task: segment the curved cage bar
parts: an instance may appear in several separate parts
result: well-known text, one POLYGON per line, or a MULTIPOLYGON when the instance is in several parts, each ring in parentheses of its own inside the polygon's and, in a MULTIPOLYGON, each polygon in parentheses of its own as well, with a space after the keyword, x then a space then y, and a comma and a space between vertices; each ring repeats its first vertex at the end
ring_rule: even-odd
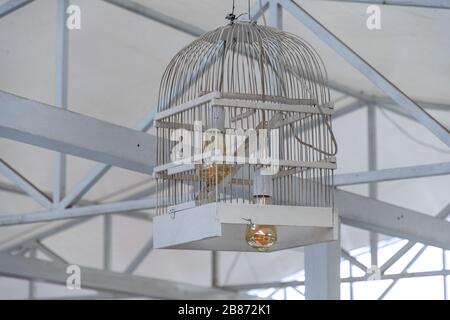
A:
POLYGON ((303 40, 296 36, 276 29, 247 22, 235 22, 206 33, 180 51, 172 60, 168 66, 162 78, 159 96, 158 112, 168 109, 194 99, 206 93, 217 91, 225 93, 237 93, 254 95, 264 101, 268 96, 310 100, 310 104, 327 105, 330 101, 330 93, 327 84, 327 75, 321 59, 312 47, 303 40))

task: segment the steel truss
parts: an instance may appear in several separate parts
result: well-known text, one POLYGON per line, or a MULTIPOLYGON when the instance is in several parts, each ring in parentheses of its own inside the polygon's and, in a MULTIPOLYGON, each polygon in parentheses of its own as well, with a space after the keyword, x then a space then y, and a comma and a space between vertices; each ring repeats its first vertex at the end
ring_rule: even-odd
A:
MULTIPOLYGON (((170 298, 204 298, 208 297, 229 298, 244 297, 231 291, 242 291, 258 288, 282 288, 303 286, 304 282, 253 284, 216 288, 204 288, 131 275, 152 250, 153 238, 148 240, 123 273, 111 272, 111 214, 120 214, 151 221, 151 216, 147 213, 138 211, 154 207, 154 201, 148 197, 152 192, 140 193, 118 202, 109 204, 83 199, 84 195, 106 174, 113 165, 144 173, 150 173, 152 169, 149 153, 153 138, 145 133, 153 124, 156 107, 139 121, 133 129, 122 128, 103 121, 67 112, 68 49, 69 41, 65 26, 65 9, 70 1, 58 0, 57 31, 57 80, 55 108, 0 91, 0 136, 44 147, 55 151, 54 164, 54 185, 51 193, 40 190, 7 163, 0 159, 0 172, 16 185, 1 183, 0 190, 30 196, 48 211, 0 217, 0 226, 46 221, 51 222, 0 244, 0 274, 30 280, 29 297, 35 298, 35 279, 65 284, 60 272, 68 262, 41 242, 45 238, 89 220, 94 215, 105 215, 104 226, 104 270, 84 269, 89 276, 88 286, 100 292, 92 298, 139 296, 170 298), (90 132, 85 128, 100 129, 115 137, 113 145, 94 139, 87 141, 67 132, 66 128, 61 128, 57 138, 47 132, 45 120, 47 118, 70 117, 69 123, 79 132, 90 132), (65 154, 80 156, 99 162, 73 189, 66 194, 65 185, 65 154), (20 109, 27 113, 34 112, 38 121, 28 122, 13 113, 20 109), (49 263, 35 259, 36 251, 40 251, 54 261, 49 263), (125 139, 135 141, 132 153, 127 144, 119 145, 125 139), (67 221, 54 221, 69 218, 79 218, 67 221), (129 282, 128 286, 122 287, 122 281, 129 282), (150 285, 143 289, 140 282, 150 285), (23 258, 23 254, 28 254, 31 258, 23 258), (152 286, 162 291, 154 292, 152 286)), ((440 275, 444 278, 450 274, 450 270, 428 272, 408 273, 408 269, 425 249, 421 249, 401 273, 392 275, 384 273, 418 242, 450 249, 450 223, 444 221, 450 213, 450 204, 436 218, 376 200, 376 182, 444 175, 450 174, 450 163, 445 163, 378 170, 376 166, 376 140, 369 141, 369 171, 336 176, 336 185, 370 184, 370 198, 337 190, 338 207, 346 209, 341 212, 343 222, 371 231, 371 264, 377 266, 378 232, 410 240, 380 268, 383 279, 394 279, 393 283, 380 298, 384 297, 400 278, 440 275), (374 218, 375 214, 365 216, 356 210, 362 206, 383 213, 383 217, 374 218), (387 223, 383 220, 395 219, 399 216, 408 217, 405 223, 387 223), (424 224, 429 232, 423 233, 424 224)), ((250 11, 255 20, 268 13, 268 24, 282 29, 282 11, 288 11, 383 91, 389 97, 373 97, 330 81, 331 89, 357 100, 336 111, 336 117, 340 117, 366 106, 368 111, 369 137, 374 137, 376 132, 375 113, 377 107, 381 107, 418 122, 428 129, 446 145, 450 147, 450 131, 427 113, 425 109, 449 110, 450 106, 413 100, 401 91, 296 3, 290 0, 256 0, 250 11)), ((113 0, 104 1, 193 36, 200 36, 205 30, 131 1, 113 0)), ((448 9, 450 5, 447 0, 437 1, 434 6, 427 5, 427 0, 400 1, 383 1, 384 4, 407 5, 448 9)), ((31 2, 24 0, 10 0, 0 7, 0 18, 9 14, 31 2)), ((340 255, 365 272, 367 267, 342 248, 340 255)), ((334 249, 327 248, 316 251, 331 259, 331 255, 338 257, 334 249)), ((367 281, 367 276, 343 278, 341 282, 367 281)), ((340 0, 344 2, 379 3, 379 1, 362 1, 340 0)), ((218 287, 217 274, 213 274, 212 284, 218 287)), ((216 273, 218 255, 214 255, 213 264, 216 273)))

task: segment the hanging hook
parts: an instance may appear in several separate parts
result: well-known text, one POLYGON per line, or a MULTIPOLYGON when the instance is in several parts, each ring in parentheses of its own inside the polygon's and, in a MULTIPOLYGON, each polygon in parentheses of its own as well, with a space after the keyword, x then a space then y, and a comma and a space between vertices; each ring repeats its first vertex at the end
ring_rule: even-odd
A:
POLYGON ((230 20, 230 24, 233 24, 235 19, 236 19, 236 17, 234 13, 235 7, 235 0, 233 0, 232 3, 232 12, 227 15, 226 15, 225 19, 230 20))
POLYGON ((251 227, 252 230, 255 230, 255 225, 252 221, 251 219, 242 218, 243 220, 248 222, 251 227))

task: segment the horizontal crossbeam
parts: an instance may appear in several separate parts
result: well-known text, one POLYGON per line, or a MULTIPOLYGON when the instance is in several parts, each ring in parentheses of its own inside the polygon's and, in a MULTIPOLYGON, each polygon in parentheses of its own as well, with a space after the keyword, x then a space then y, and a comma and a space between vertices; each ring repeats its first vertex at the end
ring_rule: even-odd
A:
POLYGON ((110 123, 31 100, 2 91, 0 91, 0 137, 11 139, 52 150, 104 163, 147 174, 152 174, 154 159, 154 148, 157 139, 152 135, 110 123))
POLYGON ((334 179, 335 186, 341 186, 362 184, 374 182, 382 182, 387 181, 409 179, 445 175, 450 174, 450 161, 445 163, 439 163, 406 167, 387 169, 363 172, 359 172, 336 175, 334 179))
POLYGON ((4 215, 0 216, 0 226, 6 226, 33 223, 59 220, 63 219, 84 218, 104 214, 109 214, 123 212, 131 212, 141 210, 156 208, 156 199, 145 199, 143 200, 136 200, 111 203, 80 207, 65 209, 57 209, 48 211, 19 214, 4 215))
MULTIPOLYGON (((99 290, 117 293, 123 293, 136 296, 169 299, 184 299, 188 297, 192 299, 247 299, 251 298, 250 296, 242 295, 220 289, 204 287, 183 283, 114 272, 85 267, 80 267, 80 272, 81 288, 99 290)), ((52 283, 66 285, 68 275, 66 272, 68 265, 63 263, 46 261, 10 255, 6 253, 0 253, 0 275, 24 279, 40 280, 52 283)))
POLYGON ((352 226, 375 232, 415 241, 449 250, 450 248, 450 222, 441 220, 431 216, 391 204, 378 200, 337 189, 335 193, 335 200, 342 223, 352 226))

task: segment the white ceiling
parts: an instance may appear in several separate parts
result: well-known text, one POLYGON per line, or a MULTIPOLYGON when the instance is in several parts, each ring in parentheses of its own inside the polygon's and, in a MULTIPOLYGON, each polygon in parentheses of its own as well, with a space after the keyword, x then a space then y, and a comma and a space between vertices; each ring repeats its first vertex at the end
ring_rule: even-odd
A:
MULTIPOLYGON (((70 32, 69 95, 69 109, 84 114, 129 127, 153 109, 156 103, 160 77, 173 55, 191 41, 192 37, 101 1, 73 0, 82 9, 82 30, 70 32)), ((310 0, 304 0, 300 3, 316 18, 412 98, 450 104, 450 36, 450 10, 440 10, 399 7, 382 7, 382 30, 370 31, 365 27, 366 5, 310 0)), ((0 20, 0 89, 50 104, 55 102, 55 30, 56 8, 54 0, 39 0, 0 20)), ((450 178, 446 176, 416 180, 382 183, 379 189, 380 199, 430 214, 436 214, 449 201, 450 178)), ((210 282, 210 256, 208 252, 171 251, 159 250, 152 253, 138 270, 139 274, 206 285, 210 282)), ((407 138, 378 113, 379 168, 450 161, 450 154, 438 152, 421 146, 407 138)), ((275 280, 299 270, 303 264, 303 252, 299 249, 266 255, 242 253, 230 278, 230 283, 275 280)), ((84 265, 101 267, 102 225, 100 217, 48 239, 46 243, 68 260, 84 265)), ((362 109, 336 121, 334 125, 339 143, 338 173, 367 170, 366 111, 362 109)), ((223 17, 230 11, 231 1, 207 0, 151 0, 138 2, 208 30, 225 23, 223 17)), ((43 190, 52 190, 52 152, 0 138, 0 156, 43 190)), ((284 28, 303 37, 317 49, 324 60, 331 80, 368 94, 383 95, 373 85, 295 20, 289 13, 284 12, 284 28)), ((151 235, 151 224, 123 217, 114 217, 113 268, 119 272, 123 269, 151 235)), ((94 200, 149 179, 144 175, 114 168, 85 196, 94 200)), ((0 215, 43 210, 29 198, 0 192, 0 215)), ((95 163, 69 156, 67 190, 71 189, 95 163)), ((409 133, 425 142, 443 148, 443 144, 421 126, 411 121, 392 115, 409 133)), ((343 226, 342 240, 347 249, 367 244, 367 232, 343 226)), ((37 225, 0 228, 0 244, 21 232, 26 232, 37 225)), ((20 290, 1 290, 2 286, 16 288, 8 279, 0 282, 0 298, 22 294, 20 290)), ((221 267, 223 281, 235 254, 226 252, 221 267)), ((450 122, 450 112, 430 111, 436 118, 448 126, 450 122)), ((367 193, 366 187, 354 186, 345 189, 363 194, 367 193)), ((237 1, 237 12, 245 12, 246 1, 237 1)), ((51 286, 44 286, 40 289, 45 295, 54 292, 51 286)), ((128 193, 108 199, 113 202, 128 193)), ((0 181, 8 182, 5 178, 0 176, 0 181)))

